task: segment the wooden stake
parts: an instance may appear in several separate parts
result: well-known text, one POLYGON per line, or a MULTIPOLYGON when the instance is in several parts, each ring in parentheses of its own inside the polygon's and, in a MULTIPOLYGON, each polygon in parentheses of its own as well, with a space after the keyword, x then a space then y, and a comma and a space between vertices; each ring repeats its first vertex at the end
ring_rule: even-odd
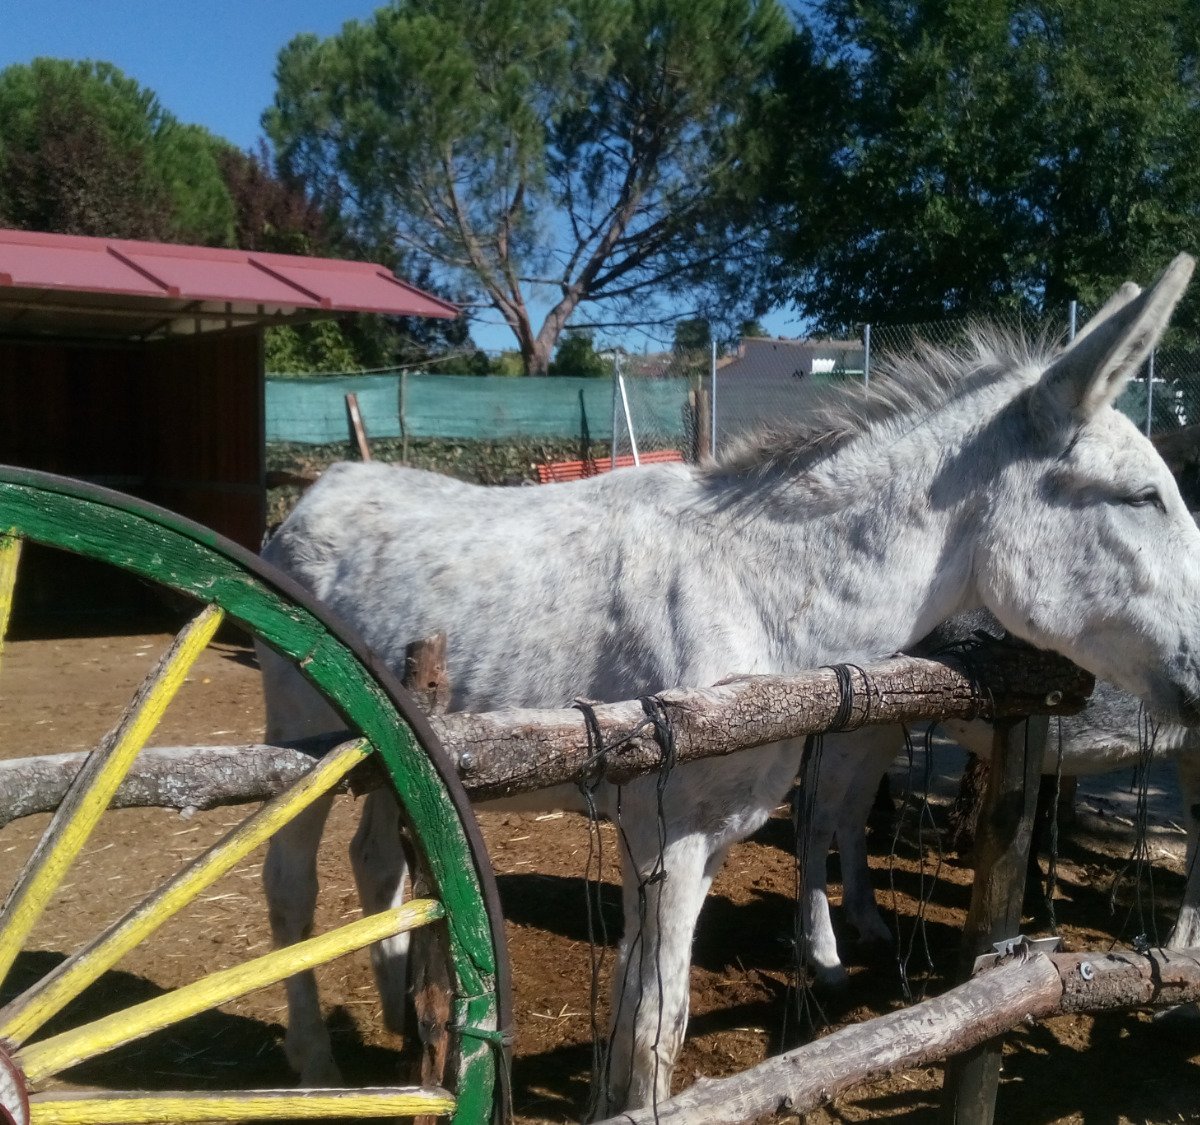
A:
MULTIPOLYGON (((449 1033, 453 991, 448 937, 444 923, 437 923, 414 932, 410 939, 410 976, 418 1033, 422 1046, 418 1081, 424 1086, 442 1087, 446 1075, 454 1064, 451 1058, 452 1039, 449 1033)), ((445 713, 450 698, 450 684, 447 666, 447 639, 445 633, 436 633, 407 647, 404 682, 428 716, 445 713)), ((437 893, 423 861, 419 856, 413 882, 413 894, 419 897, 433 896, 437 893)), ((424 1113, 416 1118, 416 1125, 434 1125, 435 1117, 424 1113)))
POLYGON ((356 443, 361 460, 365 462, 371 461, 372 457, 356 394, 352 393, 346 393, 345 400, 348 418, 352 436, 356 443))
MULTIPOLYGON (((993 943, 1019 935, 1031 840, 1049 719, 1037 715, 1024 722, 1005 720, 996 724, 989 780, 979 821, 974 855, 975 877, 963 938, 959 979, 970 979, 976 957, 991 951, 993 943)), ((941 1120, 954 1125, 989 1125, 993 1122, 1003 1043, 998 1036, 955 1058, 946 1070, 941 1120)))
POLYGON ((695 462, 700 463, 708 461, 712 455, 712 406, 710 393, 707 387, 701 386, 692 390, 689 394, 692 406, 693 439, 692 446, 695 462))

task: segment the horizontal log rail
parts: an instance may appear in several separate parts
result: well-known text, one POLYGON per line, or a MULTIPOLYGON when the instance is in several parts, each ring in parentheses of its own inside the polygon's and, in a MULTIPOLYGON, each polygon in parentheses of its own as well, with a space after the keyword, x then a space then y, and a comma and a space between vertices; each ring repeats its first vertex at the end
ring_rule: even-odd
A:
MULTIPOLYGON (((483 800, 596 778, 619 783, 658 769, 664 762, 664 742, 669 740, 675 761, 687 762, 822 732, 852 729, 868 724, 1073 713, 1084 707, 1093 678, 1058 655, 1000 641, 934 660, 899 655, 863 668, 845 665, 784 676, 753 676, 731 679, 706 689, 669 689, 646 699, 551 710, 511 710, 430 716, 429 722, 471 795, 483 800)), ((269 799, 298 778, 321 755, 346 737, 344 733, 283 745, 151 747, 142 751, 114 799, 113 807, 162 807, 191 810, 269 799)), ((0 760, 0 824, 57 807, 86 755, 79 753, 0 760)), ((350 787, 361 792, 383 783, 368 764, 351 775, 350 787)))
POLYGON ((1200 948, 1176 951, 1018 955, 935 998, 842 1029, 727 1078, 702 1080, 656 1107, 627 1112, 597 1125, 742 1125, 780 1112, 801 1117, 861 1084, 942 1061, 1005 1033, 1018 1024, 1061 1014, 1147 1007, 1167 1007, 1200 1000, 1200 948))

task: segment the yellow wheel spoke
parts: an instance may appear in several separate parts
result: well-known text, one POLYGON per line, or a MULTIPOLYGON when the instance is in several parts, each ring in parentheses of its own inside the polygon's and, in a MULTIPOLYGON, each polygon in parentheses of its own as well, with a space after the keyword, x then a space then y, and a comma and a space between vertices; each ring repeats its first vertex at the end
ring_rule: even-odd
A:
POLYGON ((10 617, 17 573, 17 569, 21 546, 21 539, 10 533, 0 533, 0 655, 2 655, 4 642, 7 634, 8 621, 10 617))
POLYGON ((34 1085, 72 1065, 302 971, 311 969, 352 951, 444 917, 442 905, 434 900, 417 899, 402 907, 381 912, 351 924, 216 973, 174 991, 48 1039, 25 1046, 13 1056, 29 1083, 34 1085))
POLYGON ((77 854, 85 843, 131 765, 194 664, 220 625, 224 612, 210 605, 189 623, 145 681, 118 724, 85 761, 43 837, 18 878, 0 914, 0 982, 4 979, 23 943, 77 854))
POLYGON ((236 828, 94 940, 0 1010, 0 1040, 19 1045, 126 954, 322 794, 330 790, 370 753, 370 746, 362 739, 337 747, 314 765, 310 772, 236 828))
POLYGON ((34 1096, 30 1105, 32 1125, 145 1125, 168 1121, 175 1125, 205 1122, 293 1120, 341 1120, 423 1115, 449 1116, 455 1108, 455 1099, 442 1089, 413 1087, 368 1087, 359 1089, 283 1090, 137 1093, 116 1092, 34 1096))

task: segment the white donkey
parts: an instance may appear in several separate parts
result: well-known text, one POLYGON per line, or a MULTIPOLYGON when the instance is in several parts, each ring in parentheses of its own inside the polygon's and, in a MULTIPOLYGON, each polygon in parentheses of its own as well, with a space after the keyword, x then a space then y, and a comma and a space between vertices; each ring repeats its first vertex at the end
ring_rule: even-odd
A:
MULTIPOLYGON (((878 910, 866 857, 866 823, 880 777, 892 763, 903 738, 899 727, 877 727, 829 738, 810 783, 817 786, 816 798, 805 803, 815 811, 803 827, 805 869, 802 890, 802 922, 808 962, 820 984, 836 987, 846 980, 830 916, 826 882, 826 857, 835 835, 838 843, 845 915, 866 943, 891 943, 894 935, 878 910)), ((1042 773, 1052 776, 1060 767, 1065 776, 1088 776, 1138 764, 1143 756, 1139 699, 1103 680, 1098 682, 1085 710, 1052 723, 1042 773)), ((1200 729, 1169 722, 1158 725, 1153 742, 1154 759, 1176 761, 1188 838, 1185 890, 1178 918, 1166 946, 1185 949, 1200 942, 1200 861, 1196 860, 1200 833, 1200 729)), ((932 655, 980 631, 999 638, 1006 633, 989 613, 981 611, 962 615, 939 627, 911 650, 918 655, 932 655)), ((991 756, 993 730, 987 722, 947 720, 938 727, 959 745, 985 759, 991 756)))
MULTIPOLYGON (((1166 718, 1200 718, 1200 536, 1166 467, 1145 437, 1111 405, 1162 333, 1194 266, 1181 254, 1147 293, 1123 287, 1096 328, 1059 356, 1030 354, 1020 342, 980 338, 964 355, 928 351, 862 389, 846 388, 791 435, 766 438, 707 467, 660 466, 534 489, 480 488, 426 473, 374 464, 336 466, 308 492, 264 553, 348 621, 385 662, 400 670, 406 642, 439 629, 448 633, 453 709, 562 706, 578 696, 614 701, 677 685, 706 685, 733 674, 790 672, 840 660, 867 661, 910 645, 955 613, 985 605, 1010 630, 1128 688, 1166 718)), ((616 969, 604 1108, 647 1105, 666 1096, 687 1021, 691 940, 705 894, 729 847, 759 827, 788 791, 802 752, 798 741, 679 767, 666 784, 661 866, 655 778, 624 785, 624 929, 616 969)), ((310 929, 316 886, 314 855, 327 805, 292 823, 273 843, 264 869, 273 930, 279 943, 296 941, 310 929)), ((270 739, 288 739, 340 726, 293 669, 264 656, 270 739)), ((291 979, 287 1052, 306 1082, 337 1081, 310 974, 291 979)), ((398 892, 396 817, 376 798, 354 850, 368 911, 398 892)), ((577 792, 566 787, 538 795, 540 807, 581 808, 577 792)), ((596 796, 601 814, 614 816, 616 791, 603 786, 596 796)), ((385 949, 377 962, 384 991, 393 984, 385 949)))

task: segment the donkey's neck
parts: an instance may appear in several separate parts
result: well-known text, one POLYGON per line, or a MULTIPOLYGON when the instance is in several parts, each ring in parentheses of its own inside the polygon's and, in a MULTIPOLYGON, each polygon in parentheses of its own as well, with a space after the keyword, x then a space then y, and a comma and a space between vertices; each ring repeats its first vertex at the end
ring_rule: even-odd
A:
POLYGON ((973 505, 988 471, 986 460, 969 468, 946 496, 943 468, 970 436, 971 427, 945 419, 905 429, 898 427, 861 437, 824 463, 789 480, 782 474, 765 504, 773 518, 739 522, 737 504, 730 505, 728 544, 742 559, 775 662, 784 669, 833 660, 869 660, 907 647, 954 614, 980 605, 973 578, 973 505))

